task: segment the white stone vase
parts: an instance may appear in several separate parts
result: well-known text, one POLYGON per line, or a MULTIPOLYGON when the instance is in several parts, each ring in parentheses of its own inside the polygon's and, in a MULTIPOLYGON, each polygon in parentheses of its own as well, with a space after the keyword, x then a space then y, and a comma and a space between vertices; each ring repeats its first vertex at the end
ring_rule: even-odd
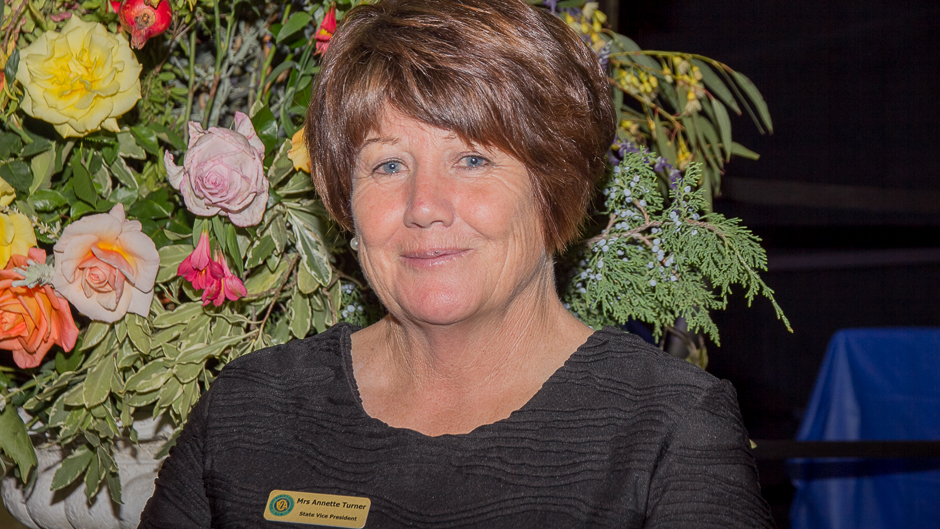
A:
POLYGON ((146 418, 134 423, 134 427, 138 432, 138 445, 122 438, 115 442, 114 457, 118 466, 124 506, 112 503, 106 483, 102 485, 93 503, 88 502, 81 478, 65 489, 54 492, 50 491, 53 477, 65 455, 58 445, 37 446, 37 478, 32 487, 25 488, 18 478, 8 474, 0 484, 0 496, 11 515, 31 529, 133 529, 138 526, 141 512, 154 490, 154 481, 163 459, 158 460, 154 457, 172 433, 172 428, 166 420, 146 418))

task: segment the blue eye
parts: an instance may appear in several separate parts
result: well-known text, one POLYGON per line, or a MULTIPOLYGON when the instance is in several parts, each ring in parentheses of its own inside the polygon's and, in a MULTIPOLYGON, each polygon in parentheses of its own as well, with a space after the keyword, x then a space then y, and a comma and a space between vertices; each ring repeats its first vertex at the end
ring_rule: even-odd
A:
POLYGON ((475 168, 484 166, 488 164, 488 160, 482 156, 476 155, 469 155, 462 158, 461 160, 466 167, 475 168))
POLYGON ((378 166, 374 171, 385 174, 394 174, 399 172, 402 170, 402 166, 401 162, 397 161, 388 161, 378 166))

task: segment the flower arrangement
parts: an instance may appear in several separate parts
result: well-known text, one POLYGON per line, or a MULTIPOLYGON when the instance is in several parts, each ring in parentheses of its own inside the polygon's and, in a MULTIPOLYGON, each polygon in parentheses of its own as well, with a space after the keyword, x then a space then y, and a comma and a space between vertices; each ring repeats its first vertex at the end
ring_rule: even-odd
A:
MULTIPOLYGON (((7 0, 0 11, 0 296, 0 464, 27 482, 36 463, 34 443, 57 443, 69 454, 53 478, 53 490, 82 479, 89 500, 106 484, 112 501, 122 501, 113 450, 117 438, 136 440, 135 419, 166 416, 179 430, 199 397, 228 362, 251 351, 317 333, 342 320, 366 325, 382 311, 363 283, 345 237, 328 217, 311 184, 301 122, 319 61, 343 15, 362 0, 259 2, 251 0, 86 0, 7 0)), ((771 128, 765 104, 746 78, 717 61, 689 54, 641 51, 631 40, 604 27, 605 17, 594 2, 538 0, 534 8, 552 10, 580 34, 608 68, 621 121, 607 191, 625 202, 607 205, 608 223, 600 222, 584 245, 572 249, 566 300, 585 321, 595 326, 635 318, 653 323, 658 333, 680 315, 718 338, 706 310, 721 307, 733 282, 772 297, 755 272, 763 267, 763 252, 748 231, 707 212, 724 163, 734 154, 753 154, 732 141, 727 108, 755 105, 758 123, 771 128), (612 266, 597 258, 607 251, 628 253, 644 266, 612 266), (643 199, 623 193, 626 173, 642 176, 643 199), (681 245, 696 228, 713 236, 684 254, 681 245), (679 222, 682 235, 653 237, 670 222, 679 222), (729 252, 729 263, 702 260, 710 252, 729 252), (631 305, 616 302, 628 281, 631 305)))

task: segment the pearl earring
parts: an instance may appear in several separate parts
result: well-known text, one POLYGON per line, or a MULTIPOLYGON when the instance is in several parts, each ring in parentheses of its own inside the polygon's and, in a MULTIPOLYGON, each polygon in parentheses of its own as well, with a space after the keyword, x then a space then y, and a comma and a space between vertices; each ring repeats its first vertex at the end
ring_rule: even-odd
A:
POLYGON ((358 237, 354 236, 349 240, 349 245, 353 251, 358 251, 359 249, 359 242, 358 237))

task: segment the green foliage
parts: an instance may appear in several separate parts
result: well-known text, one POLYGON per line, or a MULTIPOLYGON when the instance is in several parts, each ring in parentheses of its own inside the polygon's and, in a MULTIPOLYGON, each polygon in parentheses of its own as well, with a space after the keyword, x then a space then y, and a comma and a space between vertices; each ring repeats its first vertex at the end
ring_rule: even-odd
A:
POLYGON ((733 285, 740 285, 749 304, 758 293, 768 298, 789 329, 789 324, 773 297, 773 292, 759 276, 759 271, 766 270, 766 256, 756 237, 735 219, 728 219, 717 213, 702 214, 706 211, 705 189, 694 187, 700 175, 700 165, 692 165, 686 173, 673 182, 666 197, 661 194, 658 179, 654 170, 655 156, 644 151, 627 154, 622 163, 614 168, 604 190, 607 226, 601 234, 588 240, 573 252, 569 284, 564 296, 567 305, 580 319, 593 328, 623 324, 632 319, 650 323, 657 338, 679 318, 686 318, 690 330, 704 332, 718 344, 718 330, 711 318, 710 311, 725 309, 733 285))

